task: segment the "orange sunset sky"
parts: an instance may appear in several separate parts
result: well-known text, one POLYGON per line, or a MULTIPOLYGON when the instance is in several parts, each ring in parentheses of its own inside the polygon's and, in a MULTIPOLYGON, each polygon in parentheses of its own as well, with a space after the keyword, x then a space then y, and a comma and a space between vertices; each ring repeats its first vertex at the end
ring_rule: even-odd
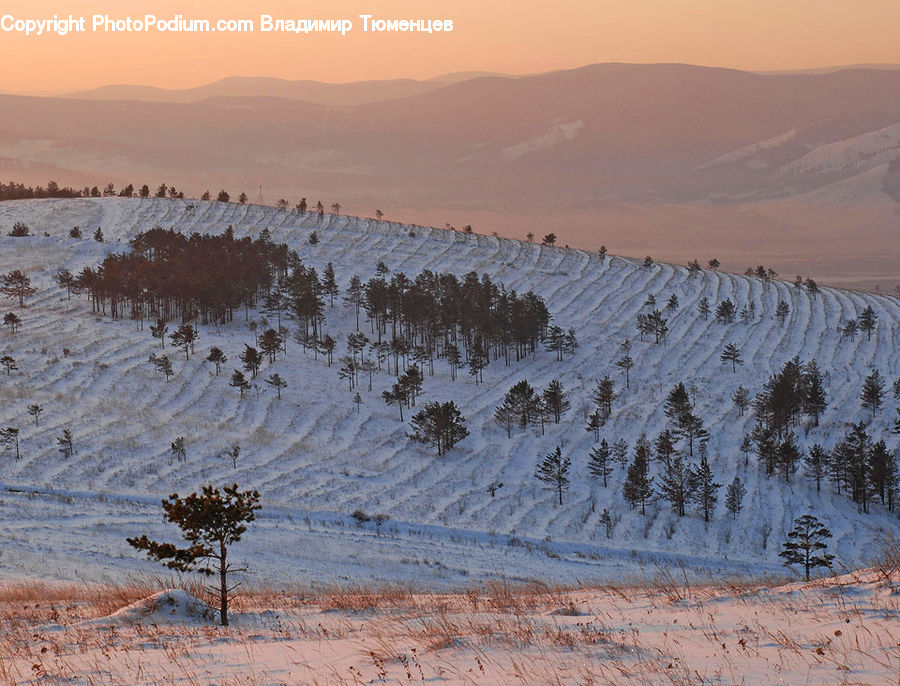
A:
POLYGON ((512 73, 528 73, 608 61, 649 62, 680 62, 754 70, 779 70, 863 63, 900 63, 900 2, 893 0, 560 0, 554 2, 478 0, 435 2, 404 0, 335 0, 308 2, 277 0, 256 4, 226 0, 195 2, 164 0, 142 2, 6 1, 0 13, 22 18, 75 14, 107 13, 115 17, 153 15, 163 18, 179 13, 192 18, 258 18, 261 12, 284 18, 348 18, 355 21, 351 35, 195 34, 84 34, 32 37, 0 32, 0 58, 6 66, 0 78, 0 91, 35 94, 60 93, 114 83, 144 84, 170 88, 192 87, 228 76, 264 76, 337 82, 401 77, 424 78, 455 71, 484 70, 512 73), (385 18, 449 18, 456 28, 451 34, 363 34, 359 13, 385 18))

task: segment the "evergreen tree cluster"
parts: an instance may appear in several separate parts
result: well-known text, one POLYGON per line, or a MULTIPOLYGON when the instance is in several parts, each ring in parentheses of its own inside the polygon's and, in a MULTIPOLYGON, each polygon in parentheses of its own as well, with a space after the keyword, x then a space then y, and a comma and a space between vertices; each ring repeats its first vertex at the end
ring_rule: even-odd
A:
POLYGON ((89 295, 94 311, 105 313, 108 306, 111 317, 129 316, 135 319, 151 316, 171 320, 180 316, 185 322, 199 315, 203 323, 229 322, 237 308, 253 306, 270 291, 278 278, 303 271, 298 259, 284 244, 276 245, 262 236, 256 240, 248 238, 236 239, 230 228, 220 235, 185 235, 174 231, 157 228, 139 234, 130 242, 131 252, 108 255, 96 269, 86 267, 75 277, 75 288, 89 295))

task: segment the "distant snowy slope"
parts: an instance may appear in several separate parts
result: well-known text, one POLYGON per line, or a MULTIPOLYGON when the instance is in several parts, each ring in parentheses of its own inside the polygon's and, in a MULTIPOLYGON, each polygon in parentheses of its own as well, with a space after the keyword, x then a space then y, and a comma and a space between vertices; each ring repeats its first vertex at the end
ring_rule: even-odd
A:
MULTIPOLYGON (((867 417, 858 400, 864 377, 876 368, 891 382, 900 375, 900 303, 892 298, 825 288, 816 298, 790 284, 706 271, 691 279, 684 267, 662 264, 643 269, 638 261, 491 237, 348 217, 284 212, 258 206, 201 202, 112 198, 0 202, 0 272, 23 268, 39 289, 23 309, 4 299, 0 308, 16 310, 23 320, 20 332, 0 331, 0 354, 13 354, 20 370, 0 379, 0 425, 21 427, 22 460, 0 453, 0 482, 57 495, 0 494, 0 575, 66 576, 78 565, 101 577, 112 554, 115 564, 150 570, 122 541, 139 527, 163 533, 154 500, 210 482, 236 481, 259 489, 271 516, 260 524, 269 550, 265 573, 303 579, 329 569, 340 578, 429 579, 452 583, 507 570, 529 578, 591 579, 679 561, 691 568, 739 572, 779 570, 779 546, 794 517, 812 510, 832 529, 839 562, 854 565, 870 554, 872 541, 888 529, 900 534, 897 518, 876 505, 868 516, 826 485, 820 495, 799 471, 790 484, 763 475, 752 454, 748 464, 738 445, 753 425, 752 411, 740 417, 730 398, 740 383, 754 394, 787 359, 815 360, 825 375, 829 405, 818 426, 799 429, 800 445, 834 445, 850 423, 867 417), (287 353, 261 372, 277 371, 289 384, 280 402, 264 383, 242 400, 227 379, 244 345, 254 340, 242 313, 230 326, 201 326, 197 354, 188 361, 170 349, 176 375, 167 384, 146 361, 160 344, 135 322, 94 316, 82 295, 68 300, 52 279, 56 269, 95 266, 108 251, 123 251, 129 238, 156 225, 186 232, 220 232, 230 225, 238 236, 256 236, 265 228, 318 270, 331 260, 342 289, 353 274, 369 279, 378 261, 411 277, 422 271, 485 272, 508 288, 541 293, 559 325, 576 329, 580 346, 574 358, 559 362, 547 351, 520 363, 491 362, 478 386, 463 371, 454 383, 442 359, 426 379, 423 401, 454 400, 467 418, 471 435, 442 459, 406 438, 409 428, 380 397, 394 379, 380 371, 357 412, 346 384, 331 368, 289 340, 287 353), (642 517, 622 500, 623 469, 616 466, 608 489, 590 479, 585 463, 594 438, 584 427, 594 383, 606 373, 614 377, 620 397, 602 434, 610 443, 622 437, 632 446, 642 432, 653 439, 666 425, 661 403, 674 384, 684 380, 712 437, 708 452, 717 483, 728 484, 737 474, 747 486, 744 510, 734 521, 724 508, 724 486, 711 525, 694 514, 679 519, 664 502, 655 502, 642 517), (512 383, 525 378, 539 390, 557 377, 569 391, 572 407, 559 424, 507 434, 492 417, 512 383), (534 477, 536 462, 558 445, 572 460, 572 487, 562 508, 534 477), (639 341, 634 321, 651 293, 661 308, 674 293, 680 305, 668 314, 670 331, 667 345, 639 341), (714 304, 726 298, 757 308, 753 323, 724 325, 697 315, 698 302, 705 296, 714 304), (871 340, 840 341, 836 328, 871 304, 879 319, 871 340), (357 509, 390 514, 385 533, 357 529, 347 515, 357 509), (728 342, 741 347, 745 363, 735 374, 718 357, 728 342), (615 364, 623 340, 632 339, 630 389, 615 364), (203 358, 213 344, 223 349, 230 361, 220 377, 203 358), (65 427, 74 434, 77 453, 66 461, 57 450, 56 438, 65 427), (188 439, 187 462, 171 462, 168 446, 179 435, 188 439), (236 468, 218 456, 224 445, 237 441, 244 447, 236 468), (88 236, 101 226, 108 242, 67 238, 75 224, 88 236), (5 235, 16 220, 27 223, 36 237, 12 238, 5 235), (785 326, 773 316, 780 299, 791 307, 785 326), (31 402, 45 407, 38 426, 25 411, 31 402), (606 508, 615 522, 610 539, 599 521, 606 508), (502 481, 505 485, 491 498, 486 485, 502 481), (367 556, 378 561, 378 571, 366 567, 367 556), (319 244, 306 240, 315 229, 319 244)), ((326 311, 326 330, 340 339, 340 355, 355 317, 341 302, 326 311)), ((897 443, 887 432, 897 402, 890 397, 869 431, 897 443)))

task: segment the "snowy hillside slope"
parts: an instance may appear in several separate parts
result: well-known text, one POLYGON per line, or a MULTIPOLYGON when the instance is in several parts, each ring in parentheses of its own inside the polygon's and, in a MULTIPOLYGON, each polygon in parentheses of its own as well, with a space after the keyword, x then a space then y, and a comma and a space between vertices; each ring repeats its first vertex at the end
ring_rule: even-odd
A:
MULTIPOLYGON (((24 269, 38 290, 23 309, 4 299, 2 311, 15 310, 24 321, 18 333, 0 331, 0 355, 13 354, 20 370, 0 378, 0 426, 20 426, 22 459, 0 452, 1 575, 67 578, 111 576, 117 569, 150 570, 123 541, 141 530, 171 536, 161 524, 158 498, 195 489, 204 482, 235 482, 260 489, 265 507, 257 532, 249 534, 240 552, 259 556, 254 569, 265 578, 394 579, 456 584, 497 573, 519 578, 589 581, 670 564, 712 574, 780 573, 779 548, 793 518, 812 510, 831 528, 839 564, 853 566, 866 559, 879 535, 900 531, 897 518, 876 505, 865 516, 843 495, 821 492, 799 472, 790 484, 765 476, 752 455, 747 466, 738 445, 753 425, 752 412, 740 417, 730 398, 740 383, 754 394, 787 359, 816 359, 825 376, 829 405, 818 426, 799 430, 800 445, 834 445, 851 422, 867 418, 858 400, 864 377, 877 368, 890 383, 900 375, 900 303, 893 298, 824 288, 816 299, 789 284, 707 271, 692 280, 682 266, 659 264, 645 270, 638 261, 485 236, 339 216, 290 213, 258 206, 171 200, 107 198, 0 202, 0 271, 24 269), (220 232, 230 225, 238 236, 256 236, 265 228, 317 269, 332 261, 342 288, 354 273, 367 280, 380 260, 411 277, 426 269, 461 274, 475 269, 518 291, 533 290, 544 297, 559 326, 575 328, 581 346, 574 357, 558 363, 549 351, 519 363, 491 362, 478 386, 462 371, 455 383, 440 359, 420 401, 454 400, 468 421, 470 436, 443 458, 406 438, 409 428, 380 397, 394 377, 380 371, 358 412, 338 371, 289 340, 287 353, 261 372, 277 371, 289 384, 280 402, 265 384, 244 399, 203 359, 211 345, 225 350, 229 374, 252 335, 242 314, 226 327, 201 326, 197 354, 188 361, 169 348, 176 375, 166 384, 146 359, 160 344, 132 321, 95 317, 83 296, 68 300, 52 279, 56 269, 95 266, 107 252, 125 250, 127 239, 156 225, 188 232, 220 232), (607 373, 615 378, 620 397, 602 434, 610 443, 622 437, 632 446, 642 431, 653 439, 665 426, 662 404, 672 385, 684 380, 710 433, 709 458, 717 483, 728 485, 737 473, 748 488, 743 511, 734 521, 724 508, 724 485, 710 525, 693 513, 680 519, 660 500, 642 516, 622 499, 623 470, 617 466, 606 490, 589 477, 586 462, 594 437, 584 429, 594 383, 607 373), (513 432, 511 440, 492 417, 510 385, 525 378, 538 390, 556 377, 570 393, 572 408, 558 425, 513 432), (572 487, 562 508, 533 476, 538 459, 558 445, 572 460, 572 487), (635 320, 650 293, 662 307, 673 293, 681 304, 670 316, 668 345, 638 342, 635 320), (697 315, 701 297, 757 304, 754 322, 723 325, 697 315), (840 322, 857 317, 866 305, 874 307, 879 323, 870 340, 841 341, 836 331, 840 322), (348 515, 357 509, 391 515, 381 530, 357 526, 348 515), (633 341, 630 390, 615 365, 620 342, 633 341), (718 357, 728 342, 741 347, 745 363, 735 374, 718 357), (57 450, 56 438, 65 427, 73 432, 77 453, 66 461, 57 450), (187 437, 187 461, 171 463, 168 445, 178 436, 187 437), (5 235, 15 221, 25 221, 38 236, 16 239, 5 235), (108 242, 67 238, 76 224, 89 236, 99 225, 108 242), (232 441, 244 449, 236 467, 217 455, 232 441), (785 326, 773 316, 779 299, 792 308, 785 326), (615 523, 609 539, 598 519, 607 507, 615 523), (30 402, 45 407, 38 426, 25 411, 30 402), (505 483, 493 498, 486 489, 493 480, 505 483), (306 241, 312 229, 320 236, 317 246, 306 241)), ((352 309, 338 302, 326 312, 326 329, 343 343, 355 324, 352 309)), ((869 431, 896 449, 897 438, 887 433, 898 403, 890 396, 869 431)))

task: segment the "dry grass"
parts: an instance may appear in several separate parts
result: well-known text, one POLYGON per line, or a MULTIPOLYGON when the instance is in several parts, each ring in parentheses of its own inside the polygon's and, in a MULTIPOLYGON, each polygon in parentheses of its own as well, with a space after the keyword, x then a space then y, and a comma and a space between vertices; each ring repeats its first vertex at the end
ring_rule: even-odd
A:
POLYGON ((403 587, 331 587, 323 590, 251 588, 234 596, 234 626, 129 624, 100 627, 80 622, 102 616, 164 588, 175 586, 202 596, 202 586, 169 578, 144 578, 121 585, 8 584, 0 586, 0 684, 72 683, 99 686, 142 683, 235 684, 307 683, 312 684, 424 683, 617 684, 623 683, 672 684, 791 682, 796 678, 813 683, 879 683, 879 674, 897 679, 900 605, 898 595, 872 594, 860 599, 853 577, 776 592, 753 583, 695 585, 676 575, 658 575, 649 583, 599 588, 521 587, 499 582, 448 593, 419 592, 403 587))

